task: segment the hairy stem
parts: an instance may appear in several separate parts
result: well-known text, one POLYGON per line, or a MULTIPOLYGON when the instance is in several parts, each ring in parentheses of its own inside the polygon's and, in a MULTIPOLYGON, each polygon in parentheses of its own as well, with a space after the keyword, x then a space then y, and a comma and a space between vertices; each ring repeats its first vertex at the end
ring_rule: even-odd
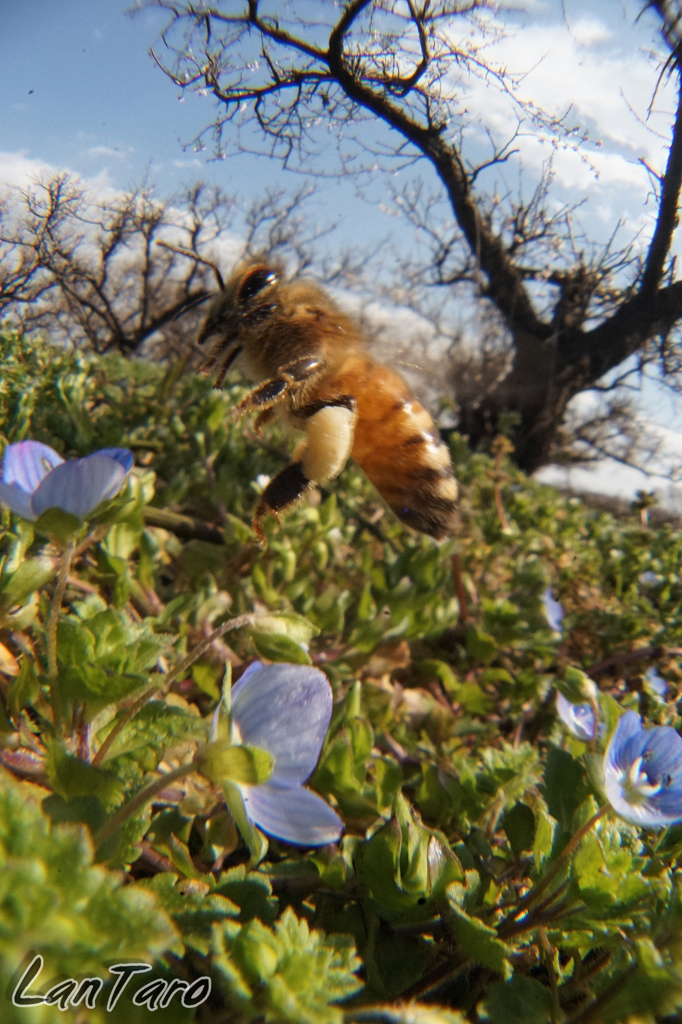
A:
POLYGON ((566 864, 582 840, 600 818, 604 816, 610 809, 610 805, 606 804, 587 821, 570 840, 550 868, 546 875, 537 884, 520 902, 512 913, 498 926, 498 933, 501 938, 514 926, 515 920, 519 914, 528 909, 549 886, 566 864))
POLYGON ((53 719, 53 723, 58 733, 62 729, 62 713, 57 660, 57 629, 60 610, 66 587, 69 570, 73 555, 75 542, 72 540, 63 553, 57 583, 54 592, 46 627, 46 640, 48 673, 53 719))
POLYGON ((97 765, 102 763, 114 742, 125 727, 146 703, 156 694, 161 694, 165 692, 175 679, 182 675, 212 644, 226 633, 252 623, 255 617, 251 612, 223 623, 197 645, 172 669, 165 675, 158 685, 152 686, 146 689, 116 722, 93 758, 92 764, 97 765))
POLYGON ((117 810, 104 824, 95 837, 95 845, 97 849, 116 832, 126 821, 141 809, 169 784, 197 771, 199 766, 193 761, 163 775, 152 783, 137 793, 117 810))

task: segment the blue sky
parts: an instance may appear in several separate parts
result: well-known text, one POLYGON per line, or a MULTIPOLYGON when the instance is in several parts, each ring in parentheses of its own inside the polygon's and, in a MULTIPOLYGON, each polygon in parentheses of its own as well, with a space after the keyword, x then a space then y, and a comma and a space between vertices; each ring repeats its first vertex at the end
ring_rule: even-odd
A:
MULTIPOLYGON (((163 22, 157 12, 145 11, 132 18, 126 14, 121 0, 1 0, 0 5, 0 89, 3 100, 0 112, 0 137, 3 151, 26 151, 29 156, 58 167, 69 167, 90 178, 106 173, 117 188, 137 183, 146 172, 164 193, 198 176, 229 181, 234 188, 250 187, 254 170, 238 160, 228 169, 198 159, 192 151, 185 152, 182 145, 192 139, 207 111, 199 98, 188 96, 181 102, 171 83, 159 72, 147 52, 163 22)), ((264 181, 276 181, 280 172, 263 164, 257 175, 264 181)))
MULTIPOLYGON (((147 52, 164 21, 151 10, 130 19, 121 0, 0 0, 0 184, 25 185, 39 174, 68 169, 99 187, 125 188, 139 184, 146 174, 164 196, 201 178, 247 200, 270 188, 295 188, 302 183, 273 162, 245 156, 213 163, 208 152, 196 153, 185 147, 211 118, 212 100, 187 94, 184 99, 153 63, 147 52)), ((655 66, 644 51, 653 44, 652 20, 633 23, 641 4, 636 0, 565 0, 526 0, 527 14, 519 15, 520 35, 499 43, 498 56, 514 70, 529 71, 520 89, 548 109, 561 114, 572 102, 576 123, 588 127, 593 141, 583 158, 570 149, 555 152, 556 187, 562 199, 586 198, 583 219, 590 231, 605 238, 619 217, 633 231, 649 232, 653 207, 645 202, 648 190, 642 159, 660 168, 665 158, 665 129, 670 117, 670 98, 663 89, 658 98, 658 114, 646 120, 646 110, 656 79, 655 66)), ((385 178, 376 181, 373 204, 361 203, 351 186, 324 181, 319 198, 310 204, 311 215, 325 223, 340 222, 339 241, 374 242, 392 230, 399 245, 413 245, 413 238, 376 198, 390 206, 385 178)), ((503 169, 500 187, 516 186, 520 167, 531 181, 548 154, 545 144, 530 135, 522 140, 521 164, 503 169)), ((477 107, 502 134, 510 118, 504 99, 480 87, 470 92, 473 126, 477 107)), ((646 392, 645 407, 662 425, 679 427, 673 406, 662 396, 646 392)))
MULTIPOLYGON (((146 175, 161 195, 169 195, 198 180, 217 184, 246 201, 267 189, 298 188, 304 183, 268 160, 241 156, 217 163, 209 152, 195 153, 190 143, 211 117, 212 100, 180 92, 157 68, 148 53, 166 19, 150 9, 130 17, 122 0, 0 0, 0 183, 22 184, 41 173, 41 165, 68 170, 120 189, 138 185, 146 175)), ((328 181, 324 193, 310 205, 325 225, 340 221, 344 239, 357 242, 357 226, 338 214, 355 201, 352 187, 328 181)), ((362 210, 362 228, 384 234, 392 225, 376 206, 362 210)))

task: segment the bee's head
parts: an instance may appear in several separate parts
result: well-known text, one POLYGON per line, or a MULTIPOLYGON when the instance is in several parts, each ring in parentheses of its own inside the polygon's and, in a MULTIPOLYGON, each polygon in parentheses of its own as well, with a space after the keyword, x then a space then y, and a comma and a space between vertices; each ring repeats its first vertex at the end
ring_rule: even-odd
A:
POLYGON ((213 346, 201 371, 207 374, 219 366, 216 386, 220 386, 230 366, 241 353, 249 331, 270 318, 277 307, 275 292, 281 278, 280 269, 262 261, 241 265, 213 300, 197 339, 199 346, 212 338, 213 346))

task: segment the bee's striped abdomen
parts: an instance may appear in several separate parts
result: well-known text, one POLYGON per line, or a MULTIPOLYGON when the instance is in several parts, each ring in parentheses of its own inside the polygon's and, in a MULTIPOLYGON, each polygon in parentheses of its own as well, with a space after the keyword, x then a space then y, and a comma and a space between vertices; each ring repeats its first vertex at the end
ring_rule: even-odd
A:
POLYGON ((356 358, 334 378, 333 387, 354 395, 357 403, 357 416, 352 456, 396 514, 407 525, 442 540, 453 533, 457 524, 456 510, 458 489, 453 473, 448 449, 441 440, 433 420, 399 375, 365 358, 356 358))

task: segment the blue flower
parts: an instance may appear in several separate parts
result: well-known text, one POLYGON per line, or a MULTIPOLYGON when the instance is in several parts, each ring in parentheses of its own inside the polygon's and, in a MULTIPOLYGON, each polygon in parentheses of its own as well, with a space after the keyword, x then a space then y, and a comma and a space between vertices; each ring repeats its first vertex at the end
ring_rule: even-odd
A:
POLYGON ((620 719, 608 746, 604 761, 604 779, 607 798, 614 809, 620 816, 633 824, 648 827, 663 827, 682 820, 682 737, 672 728, 667 726, 643 729, 639 715, 629 710, 620 719))
MULTIPOLYGON (((591 705, 587 703, 574 704, 565 697, 561 692, 557 692, 556 705, 559 716, 570 732, 579 739, 590 743, 595 736, 595 713, 591 705)), ((599 732, 603 731, 604 725, 599 725, 599 732)))
POLYGON ((343 828, 343 821, 321 797, 303 786, 315 768, 330 722, 332 707, 332 692, 326 676, 314 667, 281 663, 265 666, 255 662, 246 671, 232 690, 232 717, 234 742, 263 749, 274 758, 273 772, 267 782, 256 785, 239 784, 248 819, 265 833, 290 843, 306 846, 324 845, 338 840, 343 828))
POLYGON ((663 699, 665 699, 668 689, 668 684, 665 679, 663 679, 653 666, 647 670, 644 676, 650 689, 658 696, 663 699))
POLYGON ((562 629, 562 621, 565 614, 563 608, 559 602, 554 599, 553 595, 553 591, 551 587, 547 587, 543 593, 541 598, 546 620, 550 628, 557 633, 561 633, 562 629))
POLYGON ((47 445, 34 441, 24 441, 7 447, 4 454, 0 476, 0 502, 26 519, 33 521, 50 508, 58 508, 81 519, 85 518, 103 502, 112 498, 117 494, 133 464, 133 453, 126 449, 106 448, 83 458, 67 461, 47 445))

